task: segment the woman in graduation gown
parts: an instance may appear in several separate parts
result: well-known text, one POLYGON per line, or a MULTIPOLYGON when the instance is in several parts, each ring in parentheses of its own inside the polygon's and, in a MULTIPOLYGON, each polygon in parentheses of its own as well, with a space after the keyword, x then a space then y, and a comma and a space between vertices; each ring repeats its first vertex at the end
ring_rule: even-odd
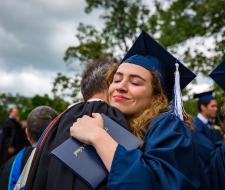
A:
MULTIPOLYGON (((109 190, 138 190, 169 189, 184 190, 197 189, 199 186, 199 173, 196 160, 197 158, 194 148, 190 131, 187 125, 183 121, 182 115, 167 110, 168 105, 167 98, 171 98, 171 92, 173 88, 175 65, 176 59, 165 50, 158 44, 146 33, 143 31, 126 56, 113 77, 109 90, 109 101, 111 105, 121 110, 128 119, 133 133, 143 139, 144 143, 141 149, 136 149, 128 151, 115 141, 103 128, 102 117, 98 114, 93 114, 92 117, 85 116, 74 123, 70 130, 70 134, 82 142, 92 145, 95 149, 109 172, 107 186, 109 190)), ((189 78, 189 83, 195 76, 190 72, 178 61, 181 73, 181 88, 184 88, 187 84, 182 83, 182 74, 189 78)))

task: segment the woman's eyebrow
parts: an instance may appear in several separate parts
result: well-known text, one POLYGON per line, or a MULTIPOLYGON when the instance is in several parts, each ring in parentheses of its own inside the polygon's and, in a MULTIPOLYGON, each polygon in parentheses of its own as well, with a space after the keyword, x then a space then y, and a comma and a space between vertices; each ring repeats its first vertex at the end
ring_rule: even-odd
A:
MULTIPOLYGON (((145 79, 139 75, 135 74, 130 74, 129 77, 132 78, 138 78, 144 81, 146 81, 146 79, 145 79)), ((116 72, 115 75, 121 76, 125 75, 121 72, 116 72)))
POLYGON ((119 72, 116 72, 115 75, 123 76, 123 73, 119 72))
POLYGON ((130 77, 133 78, 138 78, 144 81, 146 81, 146 79, 145 79, 139 75, 133 74, 131 74, 130 77))

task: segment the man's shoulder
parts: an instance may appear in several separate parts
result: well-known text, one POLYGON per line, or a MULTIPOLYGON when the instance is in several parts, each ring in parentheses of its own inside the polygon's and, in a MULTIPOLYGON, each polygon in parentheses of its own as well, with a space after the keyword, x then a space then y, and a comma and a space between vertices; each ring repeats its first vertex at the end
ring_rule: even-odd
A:
POLYGON ((75 104, 69 108, 68 109, 63 115, 67 115, 74 114, 74 113, 80 115, 84 115, 90 113, 92 113, 96 111, 103 110, 110 108, 113 108, 110 105, 103 101, 92 101, 90 102, 82 102, 75 104))
POLYGON ((124 116, 118 109, 111 106, 105 102, 103 101, 92 101, 88 102, 82 102, 75 105, 71 107, 62 115, 60 123, 72 123, 69 121, 73 121, 73 122, 78 118, 82 117, 83 115, 87 115, 91 116, 93 112, 94 113, 103 113, 112 119, 120 124, 120 125, 127 126, 127 122, 124 116))
POLYGON ((12 118, 8 117, 5 119, 4 126, 6 127, 10 127, 8 126, 14 125, 14 122, 12 118))
POLYGON ((207 126, 202 120, 197 117, 195 117, 193 121, 193 127, 195 128, 195 132, 201 132, 199 131, 203 132, 205 129, 206 127, 207 129, 207 126))

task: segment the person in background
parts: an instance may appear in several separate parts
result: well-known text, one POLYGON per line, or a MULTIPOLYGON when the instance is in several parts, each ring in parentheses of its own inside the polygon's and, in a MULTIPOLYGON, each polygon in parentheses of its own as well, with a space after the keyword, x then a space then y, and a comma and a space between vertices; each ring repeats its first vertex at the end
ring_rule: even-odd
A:
POLYGON ((47 106, 39 106, 31 111, 28 116, 27 119, 27 125, 25 129, 26 135, 28 140, 30 144, 30 146, 23 149, 15 156, 14 156, 9 160, 6 162, 0 173, 0 190, 14 189, 14 188, 25 165, 27 160, 29 157, 34 147, 41 135, 44 130, 53 119, 57 116, 57 112, 51 108, 47 106))
POLYGON ((201 168, 201 185, 200 189, 209 190, 211 189, 210 182, 209 166, 210 158, 211 151, 213 150, 215 145, 217 141, 221 140, 222 137, 220 131, 215 129, 213 121, 215 121, 215 120, 217 113, 217 104, 216 100, 213 96, 211 91, 201 93, 197 94, 194 95, 194 98, 198 98, 198 108, 199 112, 196 118, 194 118, 193 123, 194 130, 193 139, 196 146, 196 151, 197 149, 200 164, 201 168))
POLYGON ((103 162, 109 173, 108 178, 107 189, 112 190, 165 190, 169 189, 184 190, 196 189, 199 187, 197 158, 192 140, 192 136, 189 127, 184 123, 189 119, 182 114, 180 98, 180 83, 182 89, 196 76, 186 68, 175 58, 163 48, 146 33, 142 32, 121 63, 115 74, 112 74, 112 79, 109 88, 109 104, 121 110, 129 122, 132 133, 144 140, 143 146, 139 149, 128 151, 119 144, 104 130, 101 115, 96 113, 91 117, 86 115, 76 121, 70 129, 71 136, 82 142, 93 146, 103 162), (168 100, 172 100, 173 92, 175 93, 174 103, 172 109, 168 111, 168 100), (181 79, 179 84, 179 77, 178 66, 181 73, 181 79))
MULTIPOLYGON (((216 145, 214 149, 211 153, 210 158, 210 175, 211 189, 216 190, 221 190, 225 189, 225 141, 224 139, 216 143, 216 145)), ((225 82, 224 84, 225 78, 225 60, 223 60, 221 64, 220 64, 211 72, 209 76, 225 91, 225 82)), ((224 122, 221 124, 225 126, 225 104, 224 102, 220 110, 222 118, 223 118, 222 122, 224 122)))
POLYGON ((198 108, 199 112, 196 118, 194 119, 193 124, 194 127, 197 134, 199 133, 204 134, 211 140, 211 142, 215 143, 217 141, 221 139, 221 135, 217 129, 215 127, 216 120, 217 114, 217 110, 218 110, 217 106, 217 102, 215 98, 213 97, 212 92, 213 91, 208 91, 206 92, 205 92, 197 94, 194 95, 194 98, 198 98, 198 108), (206 133, 207 129, 209 129, 210 133, 206 133), (206 130, 205 131, 205 132, 202 131, 206 130))
POLYGON ((26 138, 22 128, 20 124, 19 117, 19 112, 17 108, 16 107, 12 108, 11 107, 9 114, 8 119, 7 117, 3 126, 2 141, 2 146, 1 165, 2 165, 10 158, 14 155, 18 153, 26 144, 26 138))

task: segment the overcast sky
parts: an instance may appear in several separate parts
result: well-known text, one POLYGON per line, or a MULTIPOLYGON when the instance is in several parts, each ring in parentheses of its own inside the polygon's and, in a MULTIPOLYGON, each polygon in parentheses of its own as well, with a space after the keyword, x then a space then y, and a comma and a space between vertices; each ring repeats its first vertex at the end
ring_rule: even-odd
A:
POLYGON ((52 84, 57 72, 69 73, 71 74, 74 72, 67 66, 63 60, 65 50, 71 45, 77 44, 74 36, 79 22, 90 23, 90 22, 95 25, 101 27, 101 24, 97 14, 86 15, 84 12, 85 0, 15 0, 1 0, 0 11, 0 92, 7 92, 18 93, 29 96, 36 94, 50 93, 52 84))
MULTIPOLYGON (((28 96, 39 94, 50 93, 52 87, 52 83, 58 72, 70 74, 74 72, 64 63, 63 58, 65 50, 71 45, 76 45, 76 40, 74 36, 79 22, 88 23, 98 27, 102 27, 101 21, 98 17, 98 13, 95 12, 90 15, 84 13, 85 0, 5 0, 1 0, 0 7, 0 92, 10 92, 14 94, 17 93, 28 96)), ((208 87, 206 83, 202 83, 201 87, 205 86, 208 87)))

